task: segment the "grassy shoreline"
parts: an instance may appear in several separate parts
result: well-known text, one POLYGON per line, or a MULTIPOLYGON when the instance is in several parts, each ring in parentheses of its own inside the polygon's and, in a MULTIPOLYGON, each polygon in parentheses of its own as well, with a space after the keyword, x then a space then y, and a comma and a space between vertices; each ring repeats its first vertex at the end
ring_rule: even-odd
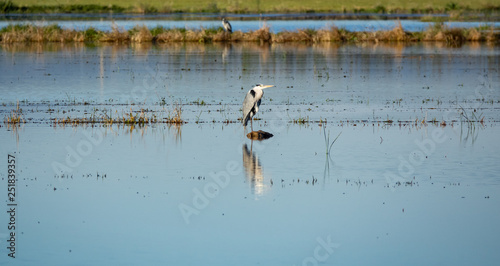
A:
POLYGON ((500 12, 500 4, 493 0, 485 0, 480 2, 471 0, 463 0, 458 3, 451 0, 416 0, 411 2, 400 0, 380 0, 376 2, 366 0, 336 1, 331 0, 306 2, 299 0, 272 0, 264 1, 256 0, 252 1, 226 0, 201 0, 167 1, 152 0, 148 1, 108 1, 104 3, 98 0, 76 0, 69 3, 63 3, 59 1, 41 0, 0 0, 0 13, 134 13, 220 13, 247 14, 252 13, 256 14, 263 13, 316 13, 320 12, 333 13, 350 13, 357 14, 361 13, 384 14, 446 14, 453 18, 458 18, 472 16, 487 17, 492 15, 498 16, 500 12))
POLYGON ((403 30, 401 23, 390 30, 380 31, 354 32, 334 27, 316 30, 312 29, 300 29, 296 31, 286 31, 274 33, 266 26, 254 31, 245 32, 237 31, 230 34, 226 32, 220 27, 214 28, 191 30, 180 28, 167 28, 159 26, 150 29, 144 26, 137 26, 127 31, 115 27, 109 32, 101 31, 91 27, 83 31, 65 29, 56 24, 44 26, 39 26, 32 24, 12 24, 0 29, 0 43, 34 43, 53 42, 60 43, 83 42, 148 43, 191 42, 207 43, 218 42, 249 42, 272 43, 303 42, 309 43, 328 42, 421 42, 442 42, 453 45, 469 42, 479 42, 500 43, 500 29, 491 27, 461 28, 449 28, 439 23, 435 23, 424 31, 418 32, 408 32, 403 30))

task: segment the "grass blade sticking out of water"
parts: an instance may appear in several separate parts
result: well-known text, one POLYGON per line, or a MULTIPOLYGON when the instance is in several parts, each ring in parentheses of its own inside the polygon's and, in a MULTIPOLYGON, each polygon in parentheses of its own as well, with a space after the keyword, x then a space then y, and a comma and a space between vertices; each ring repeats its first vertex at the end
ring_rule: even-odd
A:
POLYGON ((185 122, 186 121, 182 120, 182 104, 177 102, 175 104, 174 102, 172 113, 169 113, 167 118, 165 118, 165 123, 176 124, 184 124, 185 122))
POLYGON ((326 154, 329 155, 331 151, 331 149, 333 145, 337 140, 340 136, 342 132, 340 132, 334 140, 330 143, 330 131, 328 131, 328 136, 326 133, 326 129, 324 126, 323 129, 325 142, 326 154))
POLYGON ((23 117, 22 110, 19 105, 19 102, 17 102, 17 105, 15 110, 12 110, 10 116, 6 117, 5 116, 4 123, 10 124, 14 124, 17 125, 21 123, 25 123, 25 119, 23 117))
POLYGON ((478 116, 476 114, 476 109, 474 109, 470 112, 470 116, 467 112, 462 106, 460 106, 461 112, 461 139, 464 134, 463 131, 463 125, 465 122, 467 127, 467 131, 466 136, 462 138, 466 141, 471 137, 472 144, 473 143, 474 143, 478 136, 478 131, 476 131, 476 124, 479 123, 482 125, 484 124, 484 117, 482 113, 478 116))

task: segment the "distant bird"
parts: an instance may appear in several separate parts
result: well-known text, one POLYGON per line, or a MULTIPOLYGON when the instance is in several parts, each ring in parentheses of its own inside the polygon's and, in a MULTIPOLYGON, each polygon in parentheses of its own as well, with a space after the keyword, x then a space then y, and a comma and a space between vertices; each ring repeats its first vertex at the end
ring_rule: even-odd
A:
POLYGON ((264 94, 263 89, 267 88, 274 87, 274 85, 268 85, 258 84, 250 90, 248 92, 243 102, 243 126, 247 127, 248 120, 250 120, 251 124, 251 129, 253 132, 253 117, 258 111, 259 107, 261 103, 261 99, 263 95, 264 94))
POLYGON ((223 27, 226 32, 232 33, 232 27, 228 20, 226 18, 222 18, 222 23, 223 27))

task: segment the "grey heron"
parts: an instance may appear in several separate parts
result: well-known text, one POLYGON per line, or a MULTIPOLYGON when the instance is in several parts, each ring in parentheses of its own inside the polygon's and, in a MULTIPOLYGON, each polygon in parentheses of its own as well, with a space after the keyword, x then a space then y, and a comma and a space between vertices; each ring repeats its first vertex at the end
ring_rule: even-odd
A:
POLYGON ((228 20, 226 18, 222 18, 222 23, 223 27, 226 32, 232 33, 232 27, 228 20))
POLYGON ((251 124, 251 129, 253 132, 253 117, 258 111, 263 95, 264 94, 263 89, 267 88, 274 87, 274 85, 268 85, 258 84, 250 90, 248 92, 243 102, 243 126, 247 127, 248 120, 250 120, 251 124))

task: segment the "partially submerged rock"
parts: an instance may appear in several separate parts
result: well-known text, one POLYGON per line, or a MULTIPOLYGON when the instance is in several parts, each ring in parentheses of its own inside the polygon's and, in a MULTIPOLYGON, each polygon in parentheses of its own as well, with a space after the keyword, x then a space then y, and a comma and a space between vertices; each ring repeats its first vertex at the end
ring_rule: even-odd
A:
POLYGON ((274 136, 272 135, 274 134, 260 130, 258 131, 253 131, 247 134, 247 137, 252 140, 261 140, 268 139, 274 136))

